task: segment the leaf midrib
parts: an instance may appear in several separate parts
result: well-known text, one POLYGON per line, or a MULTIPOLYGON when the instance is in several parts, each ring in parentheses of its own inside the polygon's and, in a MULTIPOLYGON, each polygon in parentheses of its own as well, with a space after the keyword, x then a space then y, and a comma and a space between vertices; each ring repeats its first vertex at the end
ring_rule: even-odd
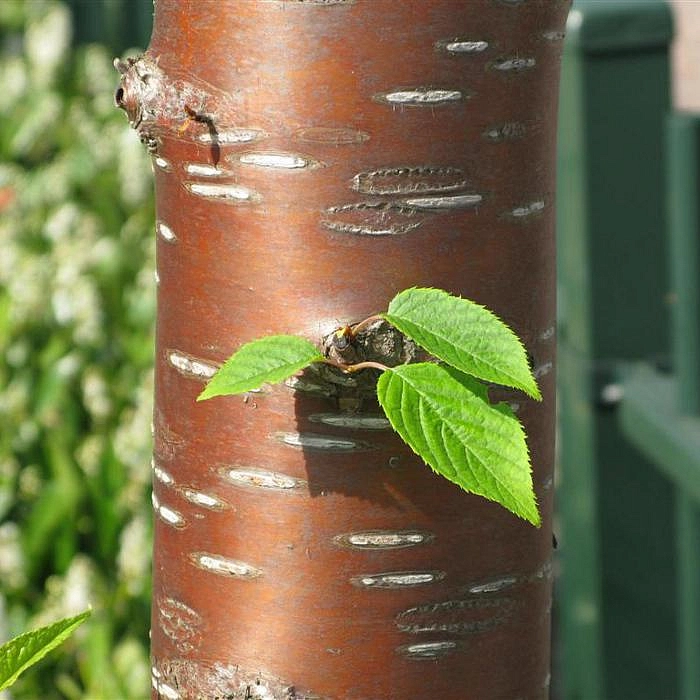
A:
MULTIPOLYGON (((488 472, 499 485, 501 492, 505 491, 512 499, 520 505, 522 514, 528 512, 527 508, 523 506, 523 501, 519 498, 508 489, 502 478, 497 475, 490 467, 488 467, 478 455, 474 453, 473 449, 468 447, 465 441, 459 437, 459 433, 444 419, 441 411, 435 407, 440 405, 431 401, 423 392, 419 391, 413 383, 407 380, 405 376, 394 373, 394 376, 399 378, 399 380, 405 382, 419 397, 421 401, 425 403, 440 417, 442 425, 442 429, 449 429, 453 434, 460 445, 482 465, 484 471, 488 472)), ((504 458, 487 447, 483 449, 501 459, 504 458)), ((506 459, 507 462, 513 465, 517 468, 517 463, 510 459, 506 459)), ((402 410, 403 412, 403 396, 404 392, 402 388, 402 410)), ((447 458, 452 464, 452 459, 447 458)), ((426 432, 422 431, 424 436, 426 432)), ((465 391, 470 391, 466 388, 465 391)))
MULTIPOLYGON (((477 355, 462 348, 458 348, 456 344, 451 341, 439 332, 428 329, 413 322, 403 319, 399 319, 399 323, 404 323, 412 326, 432 335, 451 347, 457 354, 461 353, 465 354, 491 369, 497 374, 502 375, 510 379, 511 383, 500 382, 507 386, 514 388, 523 388, 523 383, 517 380, 511 373, 498 369, 494 364, 483 359, 477 355)), ((392 314, 387 314, 386 319, 395 326, 400 327, 395 318, 391 318, 392 314)), ((438 353, 434 353, 436 357, 450 364, 454 364, 446 357, 442 357, 438 353)), ((473 374, 470 370, 463 368, 457 368, 468 373, 473 374)), ((517 341, 517 336, 514 335, 511 337, 517 341)), ((518 342, 520 349, 524 351, 519 341, 518 342)), ((419 345, 423 345, 420 341, 416 341, 419 345)), ((493 331, 488 335, 494 336, 493 331)))

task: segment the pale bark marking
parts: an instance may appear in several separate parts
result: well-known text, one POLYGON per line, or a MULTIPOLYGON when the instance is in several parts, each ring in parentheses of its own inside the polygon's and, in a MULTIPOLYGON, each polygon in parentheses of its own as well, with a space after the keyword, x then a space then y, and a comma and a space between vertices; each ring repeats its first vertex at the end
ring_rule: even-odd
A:
POLYGON ((490 65, 491 69, 502 72, 520 72, 534 68, 536 64, 536 59, 532 57, 519 57, 518 56, 498 60, 490 65))
POLYGON ((215 177, 213 178, 231 176, 232 172, 219 168, 218 166, 204 163, 187 163, 183 166, 187 174, 194 176, 205 177, 215 177))
POLYGON ((192 563, 196 566, 204 570, 219 575, 239 579, 250 579, 260 577, 263 573, 261 570, 245 562, 206 552, 193 552, 189 556, 192 563))
POLYGON ((451 54, 477 54, 486 51, 489 47, 489 42, 482 40, 473 40, 461 38, 453 38, 455 39, 442 40, 436 41, 436 48, 443 50, 451 54))
POLYGON ((293 153, 269 152, 249 152, 236 157, 242 164, 255 166, 259 167, 286 170, 293 170, 308 169, 320 167, 321 163, 307 156, 293 153))
MULTIPOLYGON (((203 619, 195 610, 181 601, 169 596, 157 598, 156 605, 159 626, 162 631, 175 645, 178 650, 184 653, 188 652, 198 647, 201 641, 201 629, 203 625, 203 619)), ((157 677, 155 671, 153 675, 157 677)))
POLYGON ((213 200, 217 200, 232 204, 244 204, 260 200, 260 195, 251 189, 240 185, 228 184, 211 184, 192 182, 188 181, 183 184, 193 195, 213 200))
POLYGON ((171 165, 169 161, 161 156, 156 156, 152 159, 155 166, 167 172, 171 171, 171 165))
POLYGON ((505 576, 468 587, 469 593, 476 594, 497 592, 514 585, 519 580, 514 576, 505 576))
POLYGON ((468 96, 463 91, 454 89, 436 89, 425 87, 419 87, 408 89, 398 89, 385 93, 381 93, 375 96, 375 100, 398 106, 437 106, 458 103, 468 96))
POLYGON ((387 430, 391 427, 389 421, 384 416, 378 415, 371 415, 335 413, 321 413, 308 415, 310 421, 341 428, 361 430, 387 430))
POLYGON ((495 143, 518 140, 524 137, 528 131, 527 125, 523 122, 511 121, 499 125, 495 125, 487 129, 483 134, 485 138, 495 143))
POLYGON ((151 497, 152 504, 154 511, 160 518, 166 524, 179 529, 185 528, 187 524, 181 513, 165 505, 161 504, 155 492, 152 492, 151 497))
POLYGON ((166 486, 173 486, 175 483, 174 479, 171 474, 157 464, 153 458, 151 463, 153 474, 156 480, 157 480, 166 486))
POLYGON ((412 531, 371 530, 338 535, 333 538, 334 543, 341 546, 359 550, 385 550, 412 547, 426 544, 434 540, 434 534, 420 531, 412 531))
POLYGON ((306 489, 307 485, 305 480, 296 478, 277 472, 254 468, 240 467, 220 467, 217 472, 230 484, 239 487, 247 487, 285 492, 306 489))
POLYGON ((436 193, 461 190, 467 187, 468 183, 464 172, 458 168, 446 166, 426 166, 391 167, 362 172, 354 176, 352 183, 352 189, 365 194, 383 195, 398 194, 436 193))
POLYGON ((548 374, 553 370, 553 361, 547 361, 534 368, 533 372, 534 378, 539 378, 548 374))
POLYGON ((182 487, 177 490, 187 500, 195 505, 212 510, 221 510, 228 508, 228 504, 224 500, 217 496, 194 489, 186 487, 182 487))
POLYGON ((185 376, 201 380, 207 380, 212 377, 218 368, 218 364, 192 356, 177 350, 170 350, 166 352, 167 360, 172 367, 185 376))
POLYGON ((366 442, 349 438, 345 438, 311 433, 282 432, 274 434, 274 437, 285 445, 296 448, 321 451, 334 452, 347 452, 362 451, 373 449, 372 445, 366 442))
POLYGON ((406 572, 388 572, 373 574, 366 574, 353 577, 350 580, 353 585, 364 588, 372 588, 395 589, 426 585, 436 583, 445 578, 447 572, 441 571, 408 571, 406 572))
POLYGON ((461 194, 463 195, 443 196, 436 196, 409 198, 401 201, 407 206, 421 210, 434 210, 457 209, 471 208, 475 207, 483 201, 483 195, 477 194, 461 194))
POLYGON ((157 221, 156 228, 158 233, 162 239, 168 243, 174 243, 177 241, 177 237, 173 230, 167 225, 161 221, 157 221))
POLYGON ((566 32, 557 30, 544 31, 541 36, 548 41, 555 42, 559 42, 564 40, 566 36, 566 32))
POLYGON ((528 219, 534 216, 542 213, 546 206, 544 200, 536 200, 529 203, 518 206, 504 213, 506 217, 520 220, 528 219))
POLYGON ((455 651, 459 647, 458 642, 454 641, 436 641, 434 642, 429 642, 405 645, 397 648, 398 653, 410 659, 419 660, 431 660, 445 656, 455 651))
POLYGON ((537 339, 542 342, 546 342, 553 339, 556 334, 556 325, 552 324, 545 329, 539 334, 537 339))
POLYGON ((424 218, 418 216, 418 209, 398 206, 390 202, 360 202, 330 207, 326 211, 321 221, 322 225, 331 230, 345 233, 380 236, 405 234, 421 226, 424 222, 424 218))
POLYGON ((295 140, 303 142, 313 143, 328 144, 337 146, 346 145, 359 145, 364 143, 370 139, 370 134, 350 127, 330 127, 316 126, 302 128, 294 134, 295 140))
POLYGON ((233 145, 251 142, 265 138, 267 134, 261 130, 241 127, 237 128, 225 129, 217 132, 216 136, 207 132, 199 135, 198 139, 201 143, 210 144, 215 140, 220 146, 233 145))

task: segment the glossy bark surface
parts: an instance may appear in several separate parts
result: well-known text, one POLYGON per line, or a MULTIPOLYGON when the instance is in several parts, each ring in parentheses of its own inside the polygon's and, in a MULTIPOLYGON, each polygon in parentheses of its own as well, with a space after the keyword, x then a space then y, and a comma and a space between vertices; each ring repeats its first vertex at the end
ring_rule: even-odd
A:
POLYGON ((214 2, 157 0, 152 44, 142 61, 124 64, 120 101, 154 153, 157 193, 159 299, 154 474, 156 526, 153 622, 154 697, 180 697, 488 700, 547 697, 549 672, 554 378, 554 154, 559 58, 568 3, 560 0, 220 0, 214 2), (396 292, 412 285, 441 287, 491 307, 525 339, 545 398, 542 405, 509 393, 528 432, 543 528, 535 529, 494 504, 465 493, 433 473, 388 429, 375 403, 316 374, 260 393, 194 403, 207 375, 243 342, 271 333, 299 333, 317 342, 335 328, 382 310, 396 292))

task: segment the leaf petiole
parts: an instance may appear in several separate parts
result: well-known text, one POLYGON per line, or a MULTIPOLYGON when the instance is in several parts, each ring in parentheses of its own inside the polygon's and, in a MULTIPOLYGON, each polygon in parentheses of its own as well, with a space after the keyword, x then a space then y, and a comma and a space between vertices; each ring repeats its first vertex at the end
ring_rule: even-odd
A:
POLYGON ((319 361, 334 367, 348 373, 353 373, 365 369, 373 368, 382 371, 390 369, 389 367, 381 363, 374 361, 365 361, 354 364, 347 365, 329 358, 325 358, 319 361))
POLYGON ((366 329, 372 324, 376 322, 385 320, 381 314, 376 314, 366 318, 358 323, 352 326, 351 329, 353 336, 355 336, 359 333, 366 329))

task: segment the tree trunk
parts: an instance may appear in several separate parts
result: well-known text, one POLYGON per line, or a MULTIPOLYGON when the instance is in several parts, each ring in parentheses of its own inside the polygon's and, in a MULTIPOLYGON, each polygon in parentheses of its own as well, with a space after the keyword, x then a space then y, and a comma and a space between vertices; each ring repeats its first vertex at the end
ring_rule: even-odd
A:
POLYGON ((567 0, 157 0, 152 45, 142 59, 117 64, 124 76, 116 97, 154 156, 157 197, 159 305, 157 328, 154 489, 156 519, 152 632, 154 698, 488 699, 548 698, 549 673, 554 392, 554 156, 559 62, 567 0), (336 374, 308 372, 299 379, 249 395, 195 403, 204 381, 241 343, 267 334, 294 333, 318 342, 337 327, 383 310, 394 293, 413 285, 443 288, 487 305, 518 331, 531 355, 545 400, 541 404, 508 392, 529 435, 535 485, 544 524, 539 530, 432 473, 391 431, 364 387, 344 384, 336 374))

